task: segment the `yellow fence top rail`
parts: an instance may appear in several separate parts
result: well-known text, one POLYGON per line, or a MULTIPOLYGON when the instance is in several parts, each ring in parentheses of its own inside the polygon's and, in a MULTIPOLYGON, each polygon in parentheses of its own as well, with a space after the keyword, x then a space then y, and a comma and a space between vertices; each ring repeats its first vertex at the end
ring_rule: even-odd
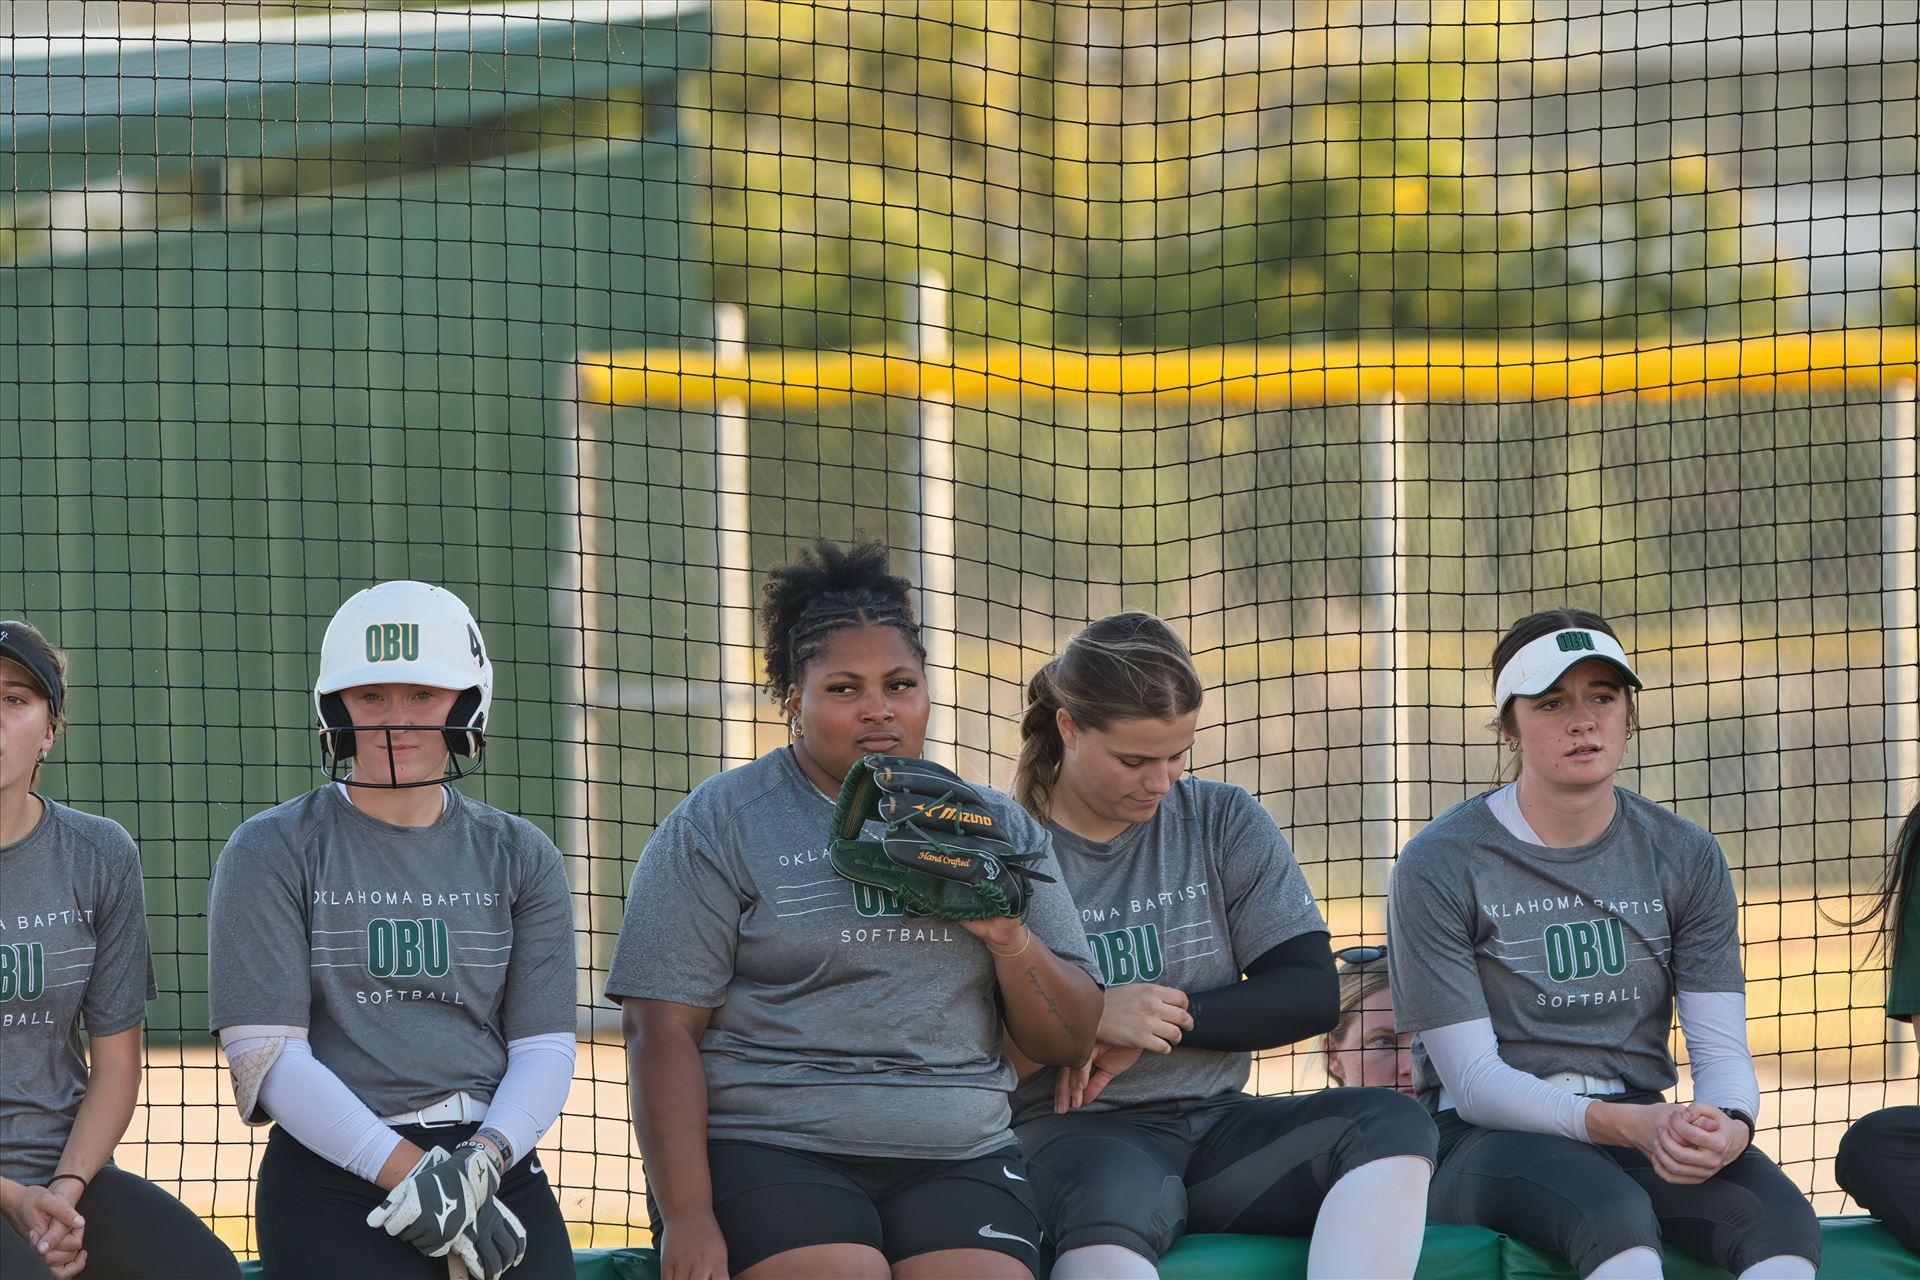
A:
POLYGON ((1010 344, 963 348, 938 361, 890 351, 759 350, 722 360, 709 351, 649 348, 582 356, 577 368, 582 402, 704 411, 734 400, 756 415, 870 396, 947 399, 966 406, 1004 405, 1023 396, 1201 398, 1277 407, 1346 404, 1377 400, 1519 402, 1628 393, 1640 395, 1696 394, 1742 388, 1764 391, 1878 385, 1914 379, 1920 371, 1920 329, 1861 329, 1658 345, 1400 338, 1348 343, 1236 346, 1164 352, 1090 353, 1010 344))

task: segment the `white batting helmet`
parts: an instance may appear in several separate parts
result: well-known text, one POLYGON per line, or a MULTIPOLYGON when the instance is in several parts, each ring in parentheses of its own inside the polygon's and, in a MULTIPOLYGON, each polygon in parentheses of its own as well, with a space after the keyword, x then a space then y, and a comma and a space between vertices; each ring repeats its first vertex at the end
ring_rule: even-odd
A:
POLYGON ((455 769, 455 778, 477 770, 484 746, 486 722, 491 702, 493 671, 477 624, 465 604, 450 591, 426 583, 402 580, 383 583, 356 593, 335 612, 323 639, 314 696, 322 747, 330 776, 337 776, 337 766, 355 754, 354 727, 339 691, 364 684, 408 683, 460 691, 443 731, 450 751, 473 761, 471 769, 455 769))

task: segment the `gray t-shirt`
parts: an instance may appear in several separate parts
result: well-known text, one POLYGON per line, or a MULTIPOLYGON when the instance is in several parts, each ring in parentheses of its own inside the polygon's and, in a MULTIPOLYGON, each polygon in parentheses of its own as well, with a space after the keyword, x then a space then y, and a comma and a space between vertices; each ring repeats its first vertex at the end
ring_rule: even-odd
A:
POLYGON ((256 1024, 307 1026, 312 1052, 379 1116, 419 1109, 459 1089, 487 1101, 505 1072, 507 1041, 576 1029, 575 960, 571 900, 560 853, 534 825, 451 791, 447 808, 430 828, 398 827, 369 816, 329 785, 258 815, 237 828, 213 870, 210 906, 209 996, 211 1029, 256 1024))
MULTIPOLYGON (((1631 1090, 1664 1091, 1677 1080, 1668 1046, 1675 991, 1742 992, 1736 900, 1724 855, 1710 833, 1632 792, 1617 788, 1617 814, 1605 833, 1589 845, 1556 850, 1526 843, 1502 827, 1482 794, 1438 816, 1407 845, 1397 861, 1390 893, 1391 984, 1399 1029, 1414 1032, 1489 1017, 1503 1062, 1537 1077, 1567 1071, 1624 1080, 1631 1090)), ((1417 1036, 1414 1042, 1415 1085, 1432 1106, 1440 1083, 1417 1036)))
POLYGON ((141 865, 137 847, 119 824, 44 799, 41 819, 23 840, 0 848, 0 1176, 38 1185, 53 1175, 85 1092, 89 1071, 80 1026, 92 1038, 124 1032, 143 1021, 146 1003, 157 994, 146 929, 141 865))
MULTIPOLYGON (((1284 941, 1327 928, 1288 845, 1273 819, 1253 797, 1239 787, 1187 776, 1178 781, 1149 821, 1135 825, 1109 843, 1093 843, 1051 824, 1054 845, 1106 986, 1145 982, 1197 993, 1238 982, 1247 964, 1284 941)), ((1204 1099, 1240 1089, 1249 1077, 1251 1055, 1177 1046, 1170 1055, 1145 1054, 1085 1109, 1095 1112, 1138 1103, 1204 1099)), ((1052 1068, 1030 1077, 1015 1094, 1015 1116, 1020 1123, 1051 1112, 1055 1072, 1052 1068)))
MULTIPOLYGON (((710 1136, 846 1155, 928 1159, 965 1159, 1010 1142, 1008 1097, 1016 1074, 1001 1052, 1002 1025, 991 959, 983 943, 959 925, 907 915, 881 892, 838 876, 825 849, 833 804, 806 778, 786 748, 703 782, 660 824, 636 865, 605 995, 659 1000, 713 1010, 700 1046, 707 1081, 710 1136)), ((1039 943, 1092 973, 1070 897, 1062 885, 1037 882, 1027 921, 1039 943)), ((985 791, 1017 848, 1049 850, 1047 833, 1005 797, 985 791)), ((1050 853, 1038 869, 1059 875, 1050 853)))

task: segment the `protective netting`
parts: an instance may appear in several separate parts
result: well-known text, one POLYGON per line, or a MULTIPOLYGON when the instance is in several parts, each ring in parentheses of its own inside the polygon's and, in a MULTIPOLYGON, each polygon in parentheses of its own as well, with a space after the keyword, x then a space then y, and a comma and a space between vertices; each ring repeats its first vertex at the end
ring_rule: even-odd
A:
MULTIPOLYGON (((1553 6, 1259 3, 822 5, 728 1, 276 17, 199 3, 191 31, 139 26, 185 5, 14 6, 2 78, 10 192, 0 222, 0 615, 25 614, 74 655, 73 720, 42 789, 122 822, 141 843, 161 997, 150 1010, 146 1100, 118 1153, 246 1246, 260 1134, 239 1125, 204 1030, 206 875, 237 822, 316 782, 309 688, 324 621, 352 589, 394 576, 441 581, 474 606, 498 664, 494 745, 471 793, 540 824, 569 856, 581 930, 579 1074, 543 1155, 579 1244, 625 1243, 646 1233, 617 1024, 598 994, 632 865, 656 823, 698 780, 783 740, 775 708, 755 695, 754 574, 814 534, 882 536, 923 589, 937 704, 929 752, 1000 786, 1009 781, 1024 678, 1078 624, 1124 606, 1158 610, 1187 635, 1211 687, 1194 767, 1254 790, 1289 834, 1340 943, 1379 940, 1394 849, 1428 817, 1496 778, 1485 663, 1500 630, 1529 609, 1571 601, 1613 618, 1649 685, 1624 781, 1718 834, 1736 870, 1766 1150, 1833 1212, 1832 1150, 1849 1119, 1916 1095, 1913 1040, 1882 1017, 1883 966, 1849 928, 1920 778, 1920 600, 1915 489, 1916 18, 1913 4, 1553 6)), ((1261 1056, 1259 1088, 1319 1087, 1320 1057, 1311 1044, 1261 1056)))

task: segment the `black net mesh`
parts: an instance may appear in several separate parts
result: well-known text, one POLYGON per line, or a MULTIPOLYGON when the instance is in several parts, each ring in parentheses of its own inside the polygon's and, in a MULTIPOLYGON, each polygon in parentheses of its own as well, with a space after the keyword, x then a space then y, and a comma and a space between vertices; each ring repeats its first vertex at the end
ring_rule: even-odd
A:
MULTIPOLYGON (((1288 833, 1340 944, 1380 939, 1393 852, 1424 820, 1497 777, 1485 666, 1498 633, 1530 609, 1571 602, 1613 618, 1649 685, 1623 781, 1719 835, 1741 892, 1751 1037, 1765 1097, 1760 1141, 1827 1212, 1843 1209, 1830 1161, 1847 1120, 1916 1095, 1912 1034, 1883 1018, 1884 970, 1856 916, 1920 779, 1920 575, 1916 563, 1916 26, 1912 6, 1523 5, 596 3, 279 13, 226 4, 13 6, 0 116, 10 177, 0 223, 0 613, 35 620, 74 656, 72 720, 42 790, 122 822, 141 844, 161 997, 150 1009, 146 1096, 117 1158, 179 1195, 245 1249, 260 1134, 239 1125, 205 1027, 206 876, 237 822, 316 783, 310 692, 321 629, 346 595, 378 578, 440 581, 474 606, 498 663, 494 746, 470 793, 540 824, 569 857, 581 932, 578 1078, 544 1154, 578 1244, 629 1244, 647 1233, 616 1018, 598 998, 632 866, 657 821, 700 779, 784 740, 776 708, 757 695, 756 574, 813 535, 883 537, 922 590, 937 702, 929 752, 999 786, 1010 781, 1024 677, 1082 622, 1126 606, 1157 610, 1188 637, 1210 690, 1193 767, 1254 791, 1288 833)), ((1321 1055, 1309 1044, 1260 1056, 1260 1090, 1321 1087, 1321 1055)))

